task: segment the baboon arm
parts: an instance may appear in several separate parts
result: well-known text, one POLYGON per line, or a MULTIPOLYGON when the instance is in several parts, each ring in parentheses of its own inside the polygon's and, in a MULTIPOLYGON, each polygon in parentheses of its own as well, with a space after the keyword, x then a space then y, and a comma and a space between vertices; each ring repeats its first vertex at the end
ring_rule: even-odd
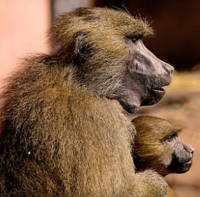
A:
POLYGON ((134 192, 135 193, 137 197, 167 197, 167 190, 168 186, 166 182, 162 176, 161 176, 156 172, 152 170, 146 170, 146 171, 138 173, 136 173, 136 182, 137 184, 135 185, 134 192))

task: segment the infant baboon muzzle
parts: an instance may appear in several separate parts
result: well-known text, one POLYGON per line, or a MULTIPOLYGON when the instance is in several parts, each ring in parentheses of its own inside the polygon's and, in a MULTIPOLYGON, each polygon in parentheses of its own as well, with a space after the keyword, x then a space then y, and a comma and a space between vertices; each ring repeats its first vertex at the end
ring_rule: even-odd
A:
POLYGON ((191 167, 192 166, 192 162, 194 151, 195 150, 191 147, 184 144, 183 147, 183 149, 177 153, 175 151, 172 155, 172 161, 167 169, 171 172, 176 173, 184 173, 188 171, 191 167))

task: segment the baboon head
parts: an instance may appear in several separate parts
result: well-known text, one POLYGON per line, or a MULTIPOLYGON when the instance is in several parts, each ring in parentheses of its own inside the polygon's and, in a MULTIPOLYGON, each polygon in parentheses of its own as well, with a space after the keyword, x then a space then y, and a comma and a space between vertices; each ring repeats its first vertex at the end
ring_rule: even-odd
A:
POLYGON ((143 105, 151 105, 158 102, 164 94, 163 86, 169 85, 171 81, 171 76, 173 71, 173 67, 159 59, 144 46, 142 38, 152 34, 152 30, 149 26, 146 21, 136 18, 123 11, 106 8, 81 8, 58 18, 51 30, 51 34, 50 38, 52 46, 52 53, 60 58, 66 65, 70 64, 74 69, 74 78, 83 86, 99 94, 111 99, 117 99, 126 111, 130 113, 134 113, 136 107, 143 105))
POLYGON ((135 140, 133 152, 134 158, 135 163, 138 170, 151 169, 155 170, 164 176, 170 173, 183 173, 189 170, 192 164, 193 152, 194 152, 193 148, 183 143, 181 139, 177 134, 182 130, 174 124, 164 119, 159 118, 150 116, 141 116, 133 120, 135 126, 137 131, 135 140))

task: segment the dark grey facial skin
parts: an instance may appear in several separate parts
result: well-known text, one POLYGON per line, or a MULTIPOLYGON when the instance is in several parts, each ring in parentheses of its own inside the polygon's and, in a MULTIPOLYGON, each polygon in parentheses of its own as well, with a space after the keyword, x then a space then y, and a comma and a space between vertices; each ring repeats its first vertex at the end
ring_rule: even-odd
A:
POLYGON ((183 143, 179 137, 178 136, 174 136, 171 140, 165 142, 166 144, 169 148, 171 152, 171 157, 167 162, 166 160, 167 171, 169 171, 171 173, 182 173, 187 172, 190 168, 192 164, 192 161, 194 150, 193 148, 183 143))
POLYGON ((136 108, 140 106, 147 105, 152 105, 158 102, 162 98, 165 93, 163 87, 169 85, 171 81, 172 75, 174 68, 170 65, 156 57, 153 53, 146 48, 141 40, 139 40, 135 42, 128 43, 130 49, 129 54, 129 59, 127 62, 127 71, 124 77, 123 82, 125 88, 123 93, 118 99, 121 104, 126 111, 130 113, 134 113, 136 108))
POLYGON ((112 100, 117 100, 123 108, 123 111, 127 117, 134 115, 137 108, 144 105, 152 105, 158 102, 163 96, 166 91, 162 88, 170 84, 174 68, 170 65, 158 58, 144 46, 143 41, 140 39, 133 41, 129 38, 125 38, 124 45, 125 55, 114 61, 109 56, 109 54, 104 53, 104 48, 97 49, 90 42, 90 44, 85 41, 87 34, 82 32, 79 32, 76 45, 76 49, 73 56, 73 63, 77 68, 75 75, 80 83, 89 89, 112 100), (96 62, 96 57, 93 59, 94 54, 98 54, 99 52, 101 57, 103 52, 103 60, 96 62), (90 66, 92 61, 94 65, 90 66), (110 69, 106 68, 110 67, 110 69))

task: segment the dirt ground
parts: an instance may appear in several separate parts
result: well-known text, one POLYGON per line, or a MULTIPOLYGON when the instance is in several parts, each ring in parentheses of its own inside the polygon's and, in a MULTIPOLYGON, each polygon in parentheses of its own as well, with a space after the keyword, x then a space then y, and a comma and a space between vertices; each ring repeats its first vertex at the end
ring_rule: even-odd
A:
POLYGON ((195 150, 193 161, 193 164, 189 172, 182 174, 176 174, 168 175, 166 178, 169 184, 173 189, 176 197, 200 197, 200 71, 196 72, 184 73, 176 73, 174 76, 173 82, 171 86, 167 88, 167 91, 165 96, 161 102, 155 106, 151 107, 146 107, 140 110, 137 114, 149 114, 169 119, 173 121, 184 128, 182 133, 180 135, 184 142, 191 145, 195 150))

